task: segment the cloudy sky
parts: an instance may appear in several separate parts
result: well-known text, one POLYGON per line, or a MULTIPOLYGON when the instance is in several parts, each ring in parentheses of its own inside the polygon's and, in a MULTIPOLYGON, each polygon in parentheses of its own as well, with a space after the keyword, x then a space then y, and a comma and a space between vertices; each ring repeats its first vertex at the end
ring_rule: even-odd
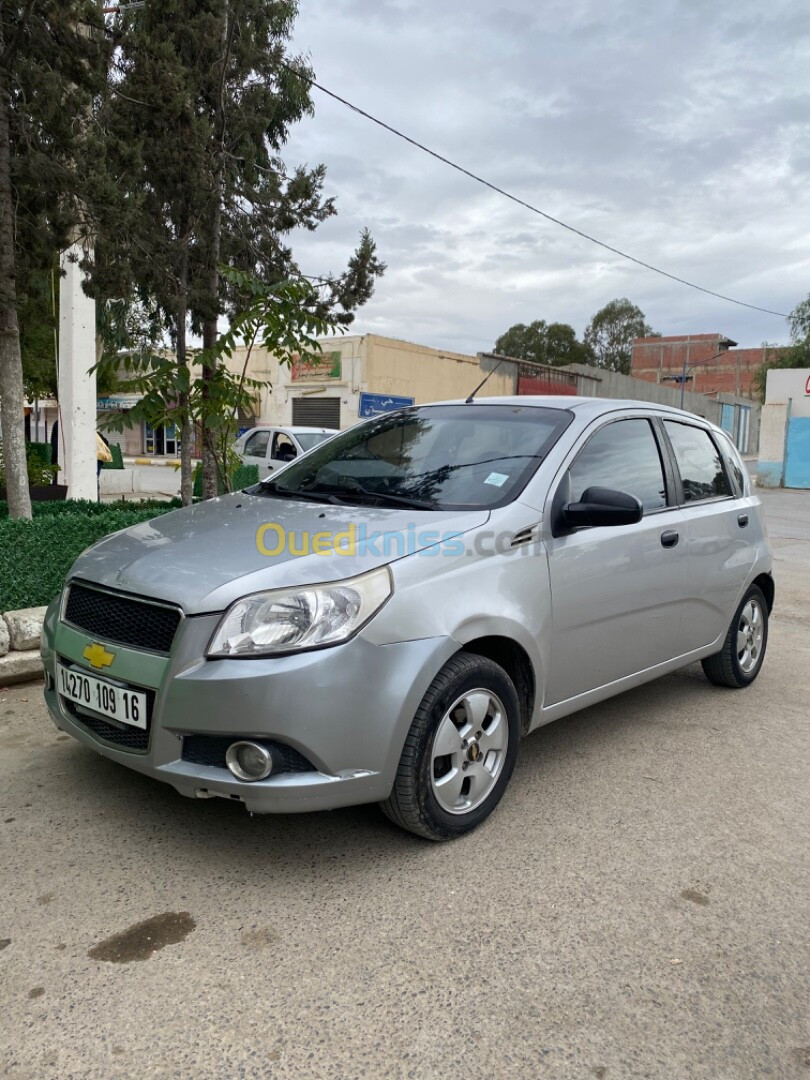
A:
MULTIPOLYGON (((302 0, 293 47, 308 55, 320 83, 487 179, 597 238, 700 285, 778 312, 788 312, 810 292, 810 13, 802 0, 398 0, 302 0)), ((368 225, 389 268, 371 303, 359 312, 354 329, 467 352, 490 349, 498 335, 512 324, 540 318, 570 322, 580 335, 592 314, 611 298, 626 296, 640 306, 655 329, 664 334, 723 332, 745 346, 787 341, 786 321, 703 295, 630 264, 505 200, 415 149, 314 90, 316 117, 297 126, 284 156, 288 162, 326 163, 328 192, 338 198, 338 216, 295 244, 304 271, 341 270, 361 228, 368 225)))

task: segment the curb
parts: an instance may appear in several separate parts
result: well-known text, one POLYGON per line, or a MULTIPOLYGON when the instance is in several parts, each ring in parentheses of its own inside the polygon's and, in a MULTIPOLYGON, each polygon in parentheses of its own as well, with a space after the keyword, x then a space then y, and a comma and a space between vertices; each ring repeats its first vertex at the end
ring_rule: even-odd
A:
POLYGON ((125 464, 133 464, 139 466, 158 466, 179 468, 181 464, 180 459, 157 459, 141 457, 137 457, 133 459, 125 459, 125 464))
POLYGON ((38 650, 11 652, 0 658, 0 687, 42 679, 44 674, 44 666, 38 650))

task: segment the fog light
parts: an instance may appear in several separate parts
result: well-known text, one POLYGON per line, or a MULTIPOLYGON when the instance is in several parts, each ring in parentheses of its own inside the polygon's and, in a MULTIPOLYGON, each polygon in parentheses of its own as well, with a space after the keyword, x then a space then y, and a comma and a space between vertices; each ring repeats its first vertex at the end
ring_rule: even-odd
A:
POLYGON ((237 779, 248 782, 262 780, 270 774, 273 766, 272 756, 267 748, 258 743, 250 741, 238 741, 230 745, 226 752, 226 763, 228 768, 237 779))

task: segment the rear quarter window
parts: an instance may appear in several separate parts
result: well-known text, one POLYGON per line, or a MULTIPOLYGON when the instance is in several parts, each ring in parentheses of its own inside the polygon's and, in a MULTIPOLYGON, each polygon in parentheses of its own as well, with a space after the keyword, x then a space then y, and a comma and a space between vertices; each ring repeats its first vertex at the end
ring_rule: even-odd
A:
POLYGON ((683 485, 685 503, 732 496, 733 492, 721 454, 707 430, 683 422, 664 420, 664 426, 671 443, 683 485))

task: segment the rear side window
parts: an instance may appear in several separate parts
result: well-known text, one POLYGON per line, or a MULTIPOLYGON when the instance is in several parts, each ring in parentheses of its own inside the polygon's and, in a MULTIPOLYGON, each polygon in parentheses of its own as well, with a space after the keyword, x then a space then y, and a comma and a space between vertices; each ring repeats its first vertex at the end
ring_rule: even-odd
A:
POLYGON ((729 437, 724 432, 722 436, 718 436, 723 455, 727 468, 731 475, 732 481, 735 485, 737 489, 736 494, 742 497, 745 493, 744 467, 737 450, 729 437))
POLYGON ((254 434, 246 441, 243 453, 253 456, 265 457, 270 436, 270 431, 259 431, 254 434))
POLYGON ((733 494, 720 454, 707 430, 675 421, 665 420, 664 425, 672 445, 683 484, 685 502, 693 502, 727 496, 733 494))
POLYGON ((666 506, 666 488, 663 469, 657 443, 649 422, 644 419, 628 419, 610 423, 598 431, 588 442, 570 469, 573 502, 580 501, 583 492, 593 486, 605 487, 634 495, 642 502, 645 512, 666 506))

